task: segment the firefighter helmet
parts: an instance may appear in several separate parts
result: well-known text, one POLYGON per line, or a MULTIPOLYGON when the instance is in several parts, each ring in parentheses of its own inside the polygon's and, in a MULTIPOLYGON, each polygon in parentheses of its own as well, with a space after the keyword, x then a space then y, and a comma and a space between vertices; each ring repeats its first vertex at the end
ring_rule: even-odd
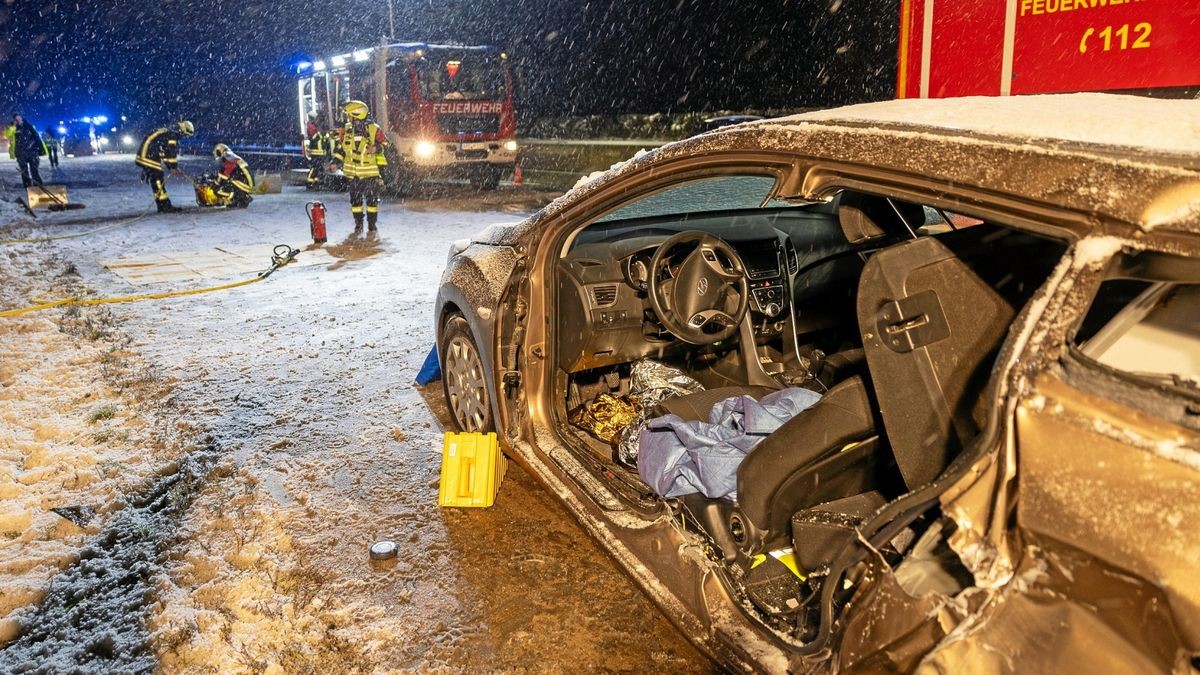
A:
POLYGON ((349 118, 361 120, 366 119, 369 113, 369 109, 366 103, 358 100, 351 100, 343 104, 343 110, 349 118))
POLYGON ((219 143, 214 146, 212 154, 215 159, 221 159, 226 153, 230 152, 230 147, 223 143, 219 143))
POLYGON ((184 137, 189 137, 195 134, 195 126, 190 121, 184 120, 177 123, 177 129, 184 137))

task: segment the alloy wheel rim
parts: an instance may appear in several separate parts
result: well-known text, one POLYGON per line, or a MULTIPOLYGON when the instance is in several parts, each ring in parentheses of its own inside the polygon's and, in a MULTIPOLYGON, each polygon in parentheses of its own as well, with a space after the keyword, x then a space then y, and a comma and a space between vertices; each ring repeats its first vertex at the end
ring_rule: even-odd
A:
POLYGON ((450 409, 460 427, 469 432, 475 432, 484 430, 487 415, 486 391, 481 360, 473 344, 465 337, 455 336, 449 343, 445 360, 445 373, 450 409))

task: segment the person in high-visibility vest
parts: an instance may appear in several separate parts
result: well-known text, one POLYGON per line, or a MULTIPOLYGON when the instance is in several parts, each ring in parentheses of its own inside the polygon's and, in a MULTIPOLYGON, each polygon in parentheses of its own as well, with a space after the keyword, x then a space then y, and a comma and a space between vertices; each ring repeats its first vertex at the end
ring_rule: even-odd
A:
POLYGON ((168 127, 159 128, 153 131, 143 139, 134 162, 143 169, 142 180, 151 184, 159 213, 177 213, 183 210, 173 205, 165 188, 165 171, 183 175, 178 169, 179 137, 191 137, 195 132, 194 124, 185 120, 168 127))
POLYGON ((27 188, 33 185, 43 185, 38 169, 41 156, 46 156, 48 152, 44 142, 34 126, 19 114, 14 114, 12 118, 15 130, 10 147, 14 150, 14 155, 21 173, 23 185, 27 188))
POLYGON ((252 199, 251 193, 254 189, 254 180, 247 163, 224 143, 219 143, 214 147, 213 154, 214 158, 220 162, 220 168, 216 178, 216 194, 227 207, 234 208, 245 208, 251 203, 252 199))
POLYGON ((320 188, 324 177, 328 151, 328 135, 322 132, 318 124, 318 116, 314 114, 309 116, 305 131, 304 148, 309 167, 306 186, 307 190, 314 190, 320 188))
POLYGON ((369 118, 369 110, 366 103, 352 99, 342 106, 347 120, 338 133, 334 155, 335 161, 340 164, 347 181, 356 232, 361 231, 365 214, 369 231, 376 231, 379 197, 383 187, 379 167, 388 165, 383 150, 389 144, 379 125, 369 118))

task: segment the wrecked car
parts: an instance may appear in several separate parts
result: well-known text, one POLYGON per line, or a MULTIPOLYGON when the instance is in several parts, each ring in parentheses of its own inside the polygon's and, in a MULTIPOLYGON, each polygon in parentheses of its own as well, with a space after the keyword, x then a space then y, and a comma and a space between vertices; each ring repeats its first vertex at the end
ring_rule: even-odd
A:
POLYGON ((1105 672, 1187 671, 1200 653, 1200 223, 1200 112, 1195 103, 1098 94, 896 102, 854 106, 725 128, 656 149, 582 184, 522 223, 491 228, 452 247, 435 305, 446 401, 459 430, 497 431, 506 452, 547 486, 687 635, 716 659, 738 670, 793 671, 1051 671, 1098 666, 1105 672), (694 463, 647 466, 647 452, 680 428, 690 433, 674 456, 694 463), (776 410, 781 393, 804 391, 803 403, 760 428, 761 409, 776 410))

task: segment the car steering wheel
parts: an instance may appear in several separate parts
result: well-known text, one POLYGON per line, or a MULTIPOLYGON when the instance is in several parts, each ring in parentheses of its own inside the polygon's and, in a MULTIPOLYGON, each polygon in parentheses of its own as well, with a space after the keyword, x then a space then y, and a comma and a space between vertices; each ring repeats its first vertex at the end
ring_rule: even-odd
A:
POLYGON ((685 231, 670 237, 657 248, 650 262, 648 293, 652 308, 664 326, 676 337, 691 344, 702 345, 715 343, 733 337, 748 309, 749 292, 744 263, 734 248, 719 238, 700 231, 685 231), (674 251, 686 245, 695 246, 677 266, 670 266, 674 251))

